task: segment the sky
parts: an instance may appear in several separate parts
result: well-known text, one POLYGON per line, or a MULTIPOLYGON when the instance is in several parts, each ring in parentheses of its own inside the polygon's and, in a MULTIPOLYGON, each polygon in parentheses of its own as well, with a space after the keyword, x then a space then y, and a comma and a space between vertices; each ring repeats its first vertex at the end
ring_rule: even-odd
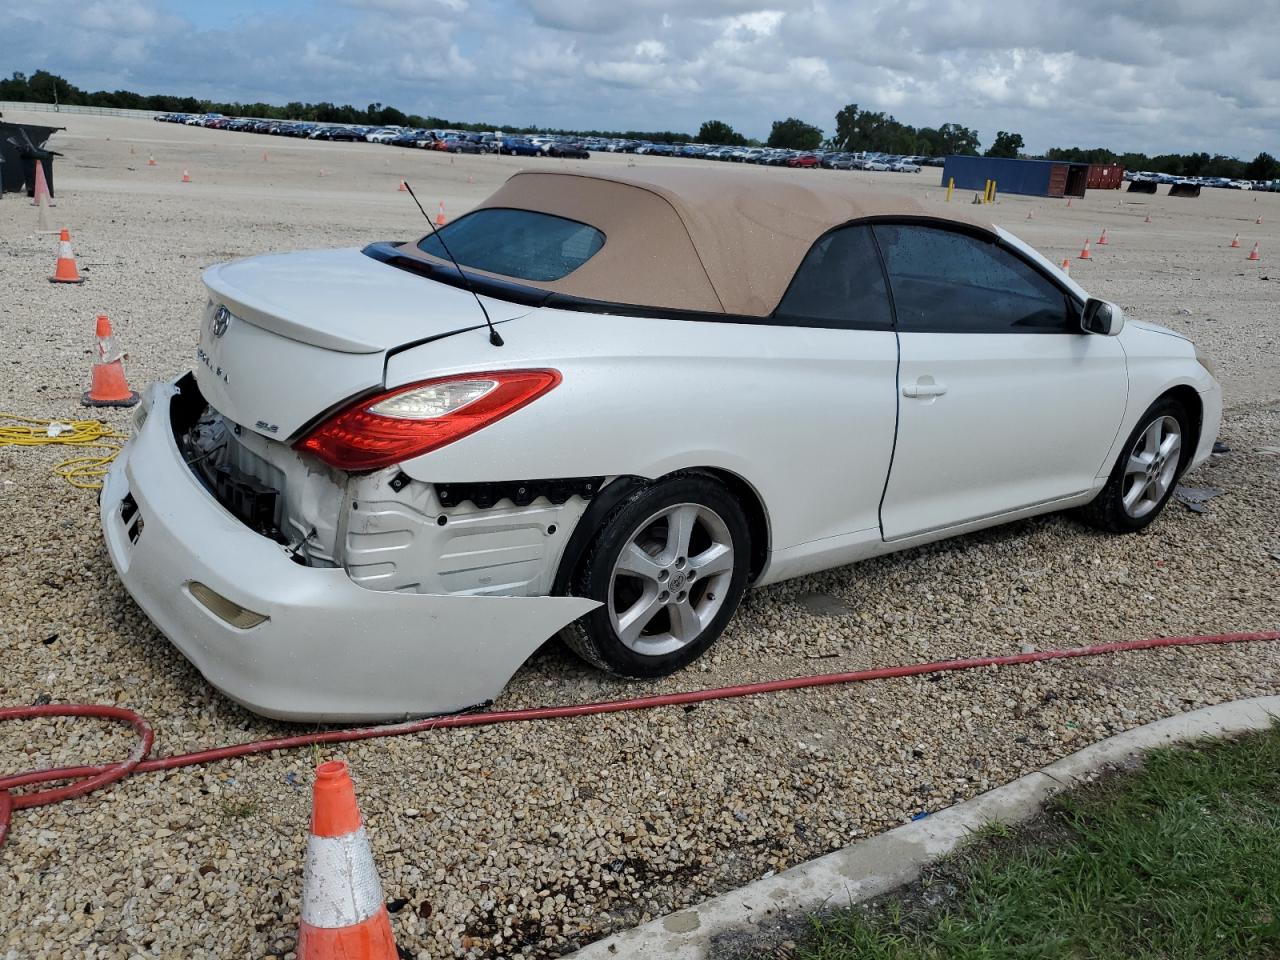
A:
POLYGON ((847 103, 885 112, 918 127, 955 122, 978 130, 985 148, 1000 129, 1021 133, 1030 152, 1057 146, 1105 147, 1151 153, 1207 151, 1249 158, 1264 150, 1280 156, 1280 0, 986 0, 873 0, 855 3, 827 0, 248 0, 20 0, 0 15, 0 72, 51 70, 83 88, 191 95, 223 101, 382 103, 413 113, 509 126, 696 131, 703 120, 720 118, 745 135, 765 138, 773 120, 794 116, 832 132, 836 112, 847 103))

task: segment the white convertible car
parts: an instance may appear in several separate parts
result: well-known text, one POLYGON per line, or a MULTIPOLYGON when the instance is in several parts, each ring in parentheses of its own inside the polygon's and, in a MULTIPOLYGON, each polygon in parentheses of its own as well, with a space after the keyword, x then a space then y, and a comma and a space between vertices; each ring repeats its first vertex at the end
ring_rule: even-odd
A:
POLYGON ((256 257, 211 268, 193 373, 150 387, 133 436, 111 470, 100 501, 106 543, 122 582, 155 623, 216 687, 254 711, 279 718, 345 721, 456 711, 493 699, 522 661, 557 631, 590 663, 628 677, 656 677, 686 666, 720 636, 746 589, 1031 515, 1073 508, 1090 524, 1116 533, 1140 530, 1161 512, 1180 474, 1209 456, 1220 423, 1221 389, 1191 342, 1171 331, 1126 319, 1003 229, 950 215, 948 208, 742 171, 671 168, 613 173, 519 172, 478 208, 416 242, 256 257))

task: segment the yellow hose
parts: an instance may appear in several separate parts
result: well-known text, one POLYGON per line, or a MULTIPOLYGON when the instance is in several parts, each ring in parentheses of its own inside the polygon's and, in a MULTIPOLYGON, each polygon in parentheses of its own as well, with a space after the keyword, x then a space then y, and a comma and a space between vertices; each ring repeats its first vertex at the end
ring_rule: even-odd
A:
POLYGON ((129 434, 118 433, 105 423, 95 420, 74 420, 70 421, 38 419, 0 412, 0 447, 26 447, 62 445, 108 451, 101 455, 81 455, 61 461, 52 468, 52 472, 74 487, 92 490, 100 489, 110 464, 118 454, 129 434))

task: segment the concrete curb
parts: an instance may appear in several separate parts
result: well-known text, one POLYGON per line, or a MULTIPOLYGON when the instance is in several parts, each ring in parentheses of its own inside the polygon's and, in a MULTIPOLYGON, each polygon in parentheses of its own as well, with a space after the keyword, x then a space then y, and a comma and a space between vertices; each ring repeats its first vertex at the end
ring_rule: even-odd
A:
POLYGON ((568 956, 574 960, 600 960, 623 957, 634 960, 710 960, 750 943, 769 924, 818 911, 829 905, 841 906, 870 899, 917 879, 923 866, 947 853, 972 832, 991 822, 1015 823, 1033 816, 1053 794, 1087 781, 1100 769, 1130 760, 1135 754, 1157 747, 1204 737, 1219 737, 1267 727, 1280 715, 1280 695, 1229 702, 1156 721, 1101 741, 1008 784, 916 822, 910 823, 727 893, 703 903, 598 941, 568 956))

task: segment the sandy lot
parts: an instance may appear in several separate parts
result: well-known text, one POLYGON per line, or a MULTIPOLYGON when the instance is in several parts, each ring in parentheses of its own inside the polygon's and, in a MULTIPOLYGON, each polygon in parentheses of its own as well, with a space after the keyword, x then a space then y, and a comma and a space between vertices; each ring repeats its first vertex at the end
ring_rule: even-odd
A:
MULTIPOLYGON (((413 957, 559 955, 576 945, 984 791, 1113 732, 1185 709, 1280 689, 1280 645, 1132 655, 792 694, 631 715, 442 734, 286 754, 132 779, 108 793, 15 817, 13 836, 0 853, 0 957, 285 957, 293 949, 312 764, 335 755, 352 764, 401 948, 413 957)), ((1107 227, 1110 243, 1072 274, 1134 315, 1190 333, 1217 361, 1227 395, 1226 452, 1186 481, 1223 490, 1202 515, 1175 505, 1142 536, 1105 538, 1062 516, 1038 519, 757 591, 712 654, 686 673, 648 685, 604 679, 552 642, 523 668, 496 706, 567 703, 808 673, 1156 635, 1276 628, 1280 541, 1280 222, 1280 196, 1209 190, 1197 201, 1097 192, 1073 203, 1006 196, 988 213, 1059 261, 1107 227), (1262 241, 1262 263, 1244 260, 1254 239, 1262 241)), ((424 225, 398 180, 407 176, 432 213, 441 199, 452 217, 484 197, 514 169, 561 162, 449 156, 366 144, 315 143, 133 120, 70 116, 56 138, 57 225, 71 229, 85 285, 49 286, 56 245, 34 234, 36 214, 24 197, 0 200, 0 411, 43 417, 77 418, 91 363, 93 315, 108 312, 126 349, 135 387, 190 367, 205 265, 247 254, 415 237, 424 225)), ((222 700, 162 639, 116 581, 99 540, 95 498, 49 475, 59 451, 0 451, 0 704, 53 701, 118 703, 141 711, 158 726, 158 754, 260 738, 285 731, 222 700)), ((122 757, 130 740, 118 730, 86 722, 0 728, 0 771, 122 757)), ((866 190, 909 191, 941 204, 936 170, 914 175, 758 169, 762 190, 778 178, 840 177, 866 190)), ((594 155, 583 167, 684 161, 594 155)))

